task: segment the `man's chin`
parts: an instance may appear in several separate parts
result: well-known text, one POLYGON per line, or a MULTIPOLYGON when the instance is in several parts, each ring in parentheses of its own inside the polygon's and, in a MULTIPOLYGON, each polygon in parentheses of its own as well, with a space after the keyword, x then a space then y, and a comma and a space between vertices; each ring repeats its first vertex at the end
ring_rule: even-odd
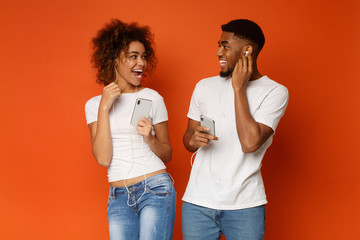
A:
POLYGON ((221 77, 225 78, 230 76, 232 74, 233 70, 229 70, 227 71, 223 72, 225 71, 220 71, 220 75, 219 73, 220 77, 221 77))

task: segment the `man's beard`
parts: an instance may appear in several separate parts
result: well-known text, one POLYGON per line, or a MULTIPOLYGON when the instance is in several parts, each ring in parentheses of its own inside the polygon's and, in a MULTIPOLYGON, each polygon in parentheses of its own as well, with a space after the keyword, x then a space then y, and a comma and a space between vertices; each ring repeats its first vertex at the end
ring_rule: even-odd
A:
POLYGON ((228 69, 226 72, 220 71, 220 77, 221 77, 225 78, 228 77, 232 74, 234 69, 228 69))

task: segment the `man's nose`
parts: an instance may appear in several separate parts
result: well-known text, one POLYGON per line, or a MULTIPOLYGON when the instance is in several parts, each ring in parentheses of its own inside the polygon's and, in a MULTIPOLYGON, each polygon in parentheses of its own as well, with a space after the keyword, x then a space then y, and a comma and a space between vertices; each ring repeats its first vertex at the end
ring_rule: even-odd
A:
POLYGON ((216 54, 218 57, 223 55, 223 48, 222 47, 218 47, 220 48, 218 49, 216 54))

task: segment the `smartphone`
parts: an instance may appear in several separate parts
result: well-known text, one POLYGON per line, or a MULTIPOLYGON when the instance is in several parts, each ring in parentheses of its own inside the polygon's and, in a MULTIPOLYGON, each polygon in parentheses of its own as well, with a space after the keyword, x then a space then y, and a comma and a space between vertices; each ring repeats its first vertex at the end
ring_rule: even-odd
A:
POLYGON ((201 126, 208 127, 210 129, 209 132, 204 132, 209 134, 215 136, 216 136, 215 133, 215 121, 210 118, 207 117, 203 115, 200 115, 200 120, 201 126))
POLYGON ((152 101, 148 99, 138 98, 137 97, 135 104, 131 119, 130 124, 133 126, 137 126, 139 120, 143 117, 149 118, 148 117, 151 110, 152 102, 152 101))

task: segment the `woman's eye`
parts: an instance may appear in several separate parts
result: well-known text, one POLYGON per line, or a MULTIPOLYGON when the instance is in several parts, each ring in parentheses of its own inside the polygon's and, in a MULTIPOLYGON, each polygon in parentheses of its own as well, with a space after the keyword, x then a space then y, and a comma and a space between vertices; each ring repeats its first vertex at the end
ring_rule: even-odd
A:
POLYGON ((131 55, 130 58, 132 59, 136 59, 137 56, 135 55, 131 55))

